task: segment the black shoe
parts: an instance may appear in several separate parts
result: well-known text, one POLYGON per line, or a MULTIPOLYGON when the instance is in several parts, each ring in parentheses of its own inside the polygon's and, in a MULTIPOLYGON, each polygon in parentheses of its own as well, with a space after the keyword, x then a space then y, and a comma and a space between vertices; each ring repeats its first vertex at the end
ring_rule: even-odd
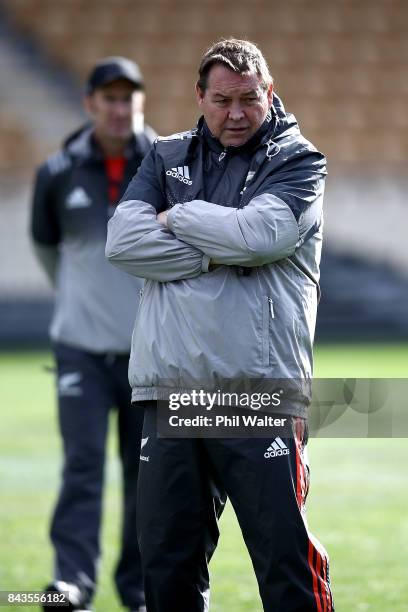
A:
POLYGON ((63 609, 66 612, 93 612, 90 603, 88 594, 76 584, 71 583, 67 583, 63 581, 57 581, 49 585, 43 590, 44 595, 49 595, 49 603, 43 605, 43 612, 62 612, 63 609), (63 594, 63 593, 68 595, 69 605, 61 605, 57 606, 52 603, 53 599, 51 594, 63 594))
POLYGON ((130 609, 129 612, 147 612, 147 609, 145 605, 144 604, 135 609, 130 609))

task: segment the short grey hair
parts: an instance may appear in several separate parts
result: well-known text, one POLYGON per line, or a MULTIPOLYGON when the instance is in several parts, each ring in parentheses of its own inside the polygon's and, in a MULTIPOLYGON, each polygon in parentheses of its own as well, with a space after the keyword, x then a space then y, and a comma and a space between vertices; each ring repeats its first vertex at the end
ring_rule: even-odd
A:
POLYGON ((205 53, 202 58, 199 68, 199 77, 197 83, 198 87, 204 92, 206 90, 209 71, 216 64, 222 64, 234 72, 241 74, 257 74, 261 81, 262 88, 266 90, 273 83, 273 79, 270 73, 268 65, 262 53, 255 43, 245 40, 231 38, 229 39, 222 39, 211 46, 205 53))

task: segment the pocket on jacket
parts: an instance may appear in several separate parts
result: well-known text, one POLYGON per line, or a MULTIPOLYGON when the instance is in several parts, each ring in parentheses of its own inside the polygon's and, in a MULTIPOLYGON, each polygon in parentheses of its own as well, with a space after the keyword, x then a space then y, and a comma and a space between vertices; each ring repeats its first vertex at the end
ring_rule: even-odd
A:
POLYGON ((263 307, 262 316, 263 320, 262 329, 263 330, 262 337, 262 363, 264 366, 268 366, 272 363, 271 356, 271 336, 273 333, 275 322, 275 307, 273 299, 269 296, 264 296, 263 301, 263 307))

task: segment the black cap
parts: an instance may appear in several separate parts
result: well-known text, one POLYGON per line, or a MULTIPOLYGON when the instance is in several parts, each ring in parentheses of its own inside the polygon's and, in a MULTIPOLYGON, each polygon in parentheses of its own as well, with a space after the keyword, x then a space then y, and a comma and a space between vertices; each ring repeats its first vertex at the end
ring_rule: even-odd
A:
POLYGON ((87 93, 90 94, 96 89, 104 86, 119 79, 124 79, 130 82, 137 89, 144 90, 144 82, 142 74, 138 65, 134 62, 126 58, 118 56, 111 56, 101 60, 95 65, 90 74, 87 81, 86 88, 87 93))

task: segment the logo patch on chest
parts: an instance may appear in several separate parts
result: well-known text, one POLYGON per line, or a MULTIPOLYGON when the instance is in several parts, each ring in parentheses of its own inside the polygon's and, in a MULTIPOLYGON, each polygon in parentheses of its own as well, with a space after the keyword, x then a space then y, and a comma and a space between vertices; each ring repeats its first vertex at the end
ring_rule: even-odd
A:
POLYGON ((68 195, 65 201, 65 205, 67 209, 71 209, 84 208, 89 207, 92 203, 91 199, 82 187, 75 187, 68 195))
POLYGON ((166 171, 166 175, 175 178, 181 182, 187 185, 191 185, 193 184, 191 179, 190 178, 189 168, 186 166, 182 166, 184 167, 175 167, 170 169, 166 171))

